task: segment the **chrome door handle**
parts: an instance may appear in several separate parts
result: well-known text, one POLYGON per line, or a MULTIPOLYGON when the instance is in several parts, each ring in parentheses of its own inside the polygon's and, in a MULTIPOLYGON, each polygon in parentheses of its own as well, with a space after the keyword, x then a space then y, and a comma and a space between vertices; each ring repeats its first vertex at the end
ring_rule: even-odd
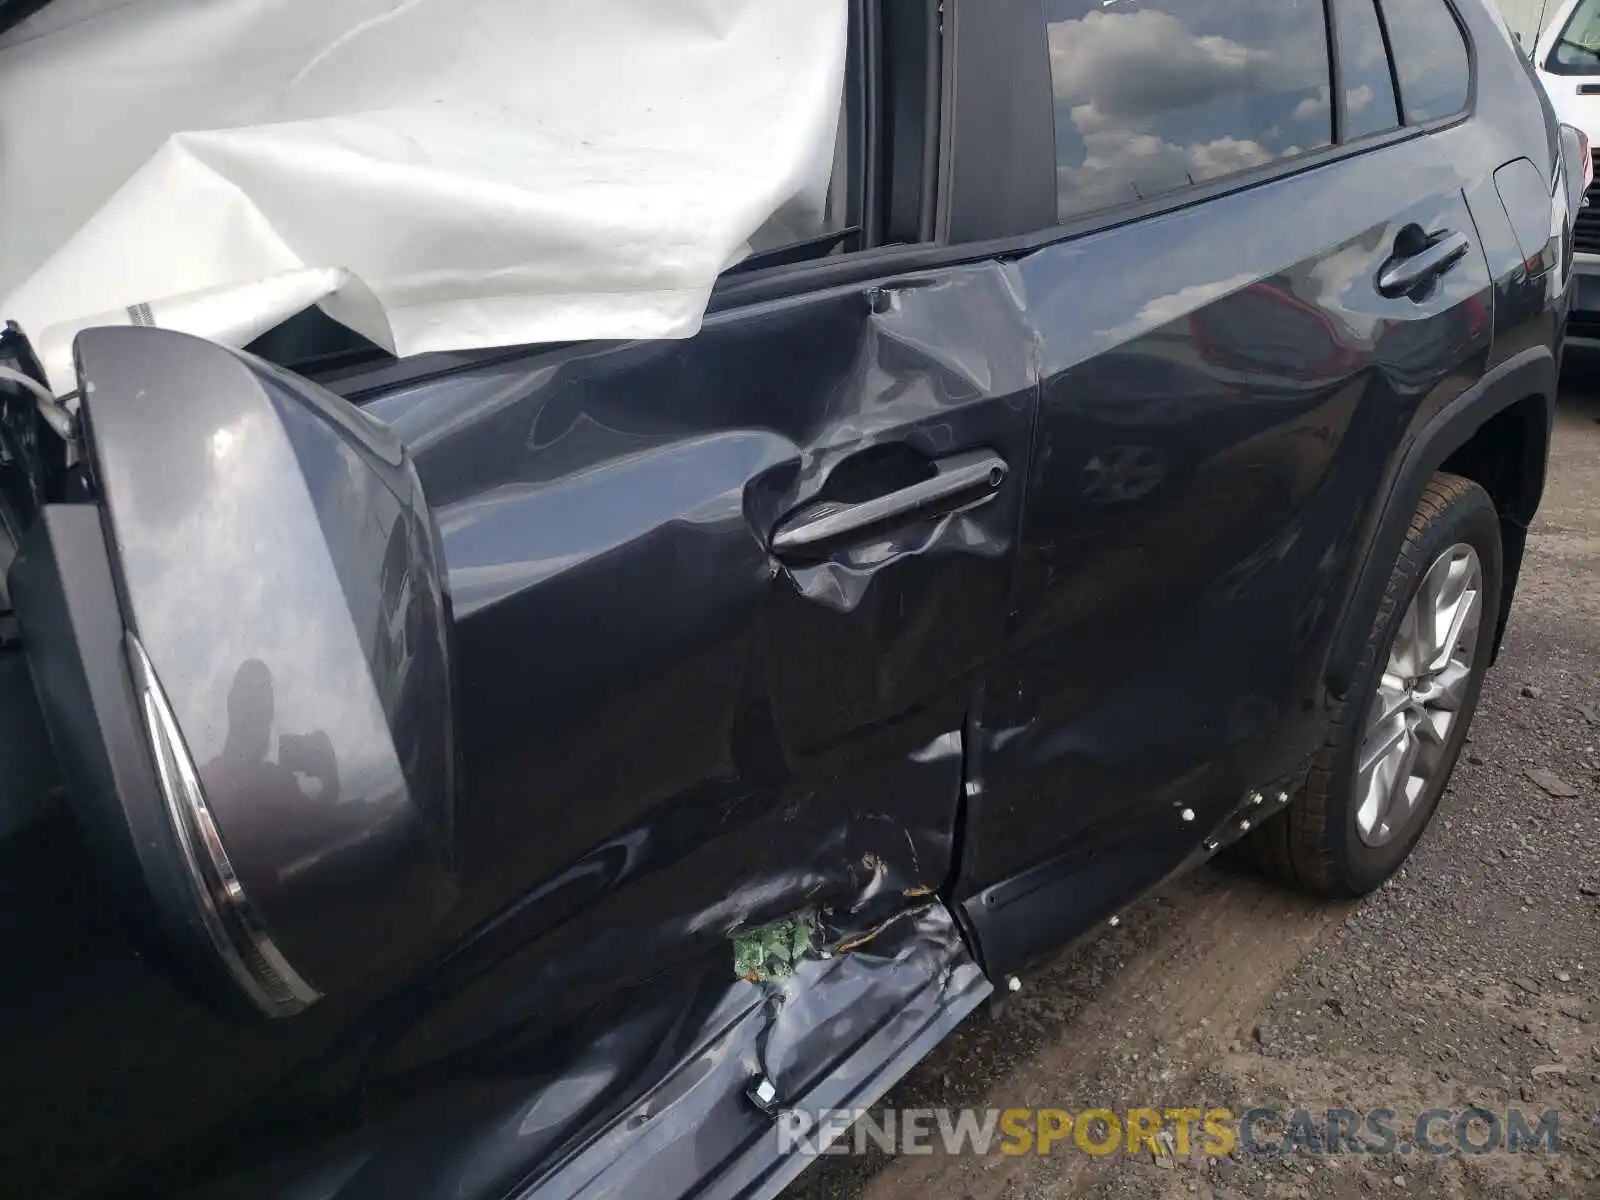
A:
POLYGON ((1418 253, 1392 261, 1381 270, 1378 279, 1378 290, 1384 296, 1394 298, 1406 295, 1446 271, 1467 254, 1470 244, 1466 235, 1458 232, 1447 232, 1438 236, 1418 253))
POLYGON ((985 500, 999 489, 1010 471, 1004 459, 990 451, 982 450, 949 457, 934 463, 935 474, 929 478, 868 500, 854 503, 823 501, 806 506, 779 523, 770 541, 776 554, 803 554, 894 519, 961 506, 975 500, 985 500))

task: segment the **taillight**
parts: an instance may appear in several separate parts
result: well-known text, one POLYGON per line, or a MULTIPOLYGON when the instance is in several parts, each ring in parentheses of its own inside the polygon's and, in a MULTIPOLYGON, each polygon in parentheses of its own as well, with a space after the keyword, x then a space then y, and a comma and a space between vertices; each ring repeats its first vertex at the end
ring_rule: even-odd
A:
MULTIPOLYGON (((1587 206, 1587 193, 1595 181, 1596 169, 1590 139, 1583 130, 1574 125, 1561 123, 1560 130, 1563 156, 1576 153, 1582 163, 1578 170, 1582 185, 1577 189, 1579 206, 1587 206)), ((1570 174, 1573 165, 1570 161, 1565 164, 1570 174)))

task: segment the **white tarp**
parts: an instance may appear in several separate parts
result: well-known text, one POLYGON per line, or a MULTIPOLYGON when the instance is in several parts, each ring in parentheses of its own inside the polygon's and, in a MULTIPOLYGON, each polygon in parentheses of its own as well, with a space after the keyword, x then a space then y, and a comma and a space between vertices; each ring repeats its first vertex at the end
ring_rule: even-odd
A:
POLYGON ((0 40, 0 309, 35 338, 139 305, 190 312, 194 294, 240 296, 234 285, 282 291, 303 308, 307 284, 337 288, 324 310, 399 354, 582 338, 685 337, 696 332, 716 275, 751 249, 820 233, 839 117, 846 43, 846 0, 55 0, 0 40))

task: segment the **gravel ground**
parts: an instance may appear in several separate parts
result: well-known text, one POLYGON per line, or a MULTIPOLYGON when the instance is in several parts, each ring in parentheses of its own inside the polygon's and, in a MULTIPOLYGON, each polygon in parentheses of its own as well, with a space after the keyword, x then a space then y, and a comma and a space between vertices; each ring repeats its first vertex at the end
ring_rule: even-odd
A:
POLYGON ((1030 974, 1022 991, 966 1025, 890 1094, 891 1106, 1228 1107, 1395 1109, 1401 1141, 1392 1155, 1183 1156, 1089 1156, 1069 1147, 1049 1156, 862 1156, 823 1159, 789 1190, 789 1200, 1068 1197, 1543 1197, 1600 1196, 1600 634, 1600 359, 1571 355, 1546 490, 1499 664, 1488 678, 1468 746, 1437 816, 1407 866, 1379 892, 1355 904, 1325 907, 1223 869, 1207 868, 1142 905, 1117 929, 1030 974), (1429 1107, 1560 1112, 1561 1154, 1427 1156, 1408 1144, 1411 1120, 1429 1107))

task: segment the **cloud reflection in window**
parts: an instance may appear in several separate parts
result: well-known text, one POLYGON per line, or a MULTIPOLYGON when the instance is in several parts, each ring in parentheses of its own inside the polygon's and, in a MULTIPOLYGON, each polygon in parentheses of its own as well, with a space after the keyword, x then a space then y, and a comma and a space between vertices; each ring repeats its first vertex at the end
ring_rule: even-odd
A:
POLYGON ((1171 191, 1325 145, 1331 141, 1326 35, 1321 0, 1286 0, 1270 5, 1241 0, 1046 0, 1055 102, 1059 217, 1063 218, 1171 191))
POLYGON ((1341 77, 1345 95, 1345 117, 1344 138, 1352 139, 1396 128, 1400 123, 1388 56, 1374 0, 1334 0, 1332 6, 1341 66, 1341 77))

